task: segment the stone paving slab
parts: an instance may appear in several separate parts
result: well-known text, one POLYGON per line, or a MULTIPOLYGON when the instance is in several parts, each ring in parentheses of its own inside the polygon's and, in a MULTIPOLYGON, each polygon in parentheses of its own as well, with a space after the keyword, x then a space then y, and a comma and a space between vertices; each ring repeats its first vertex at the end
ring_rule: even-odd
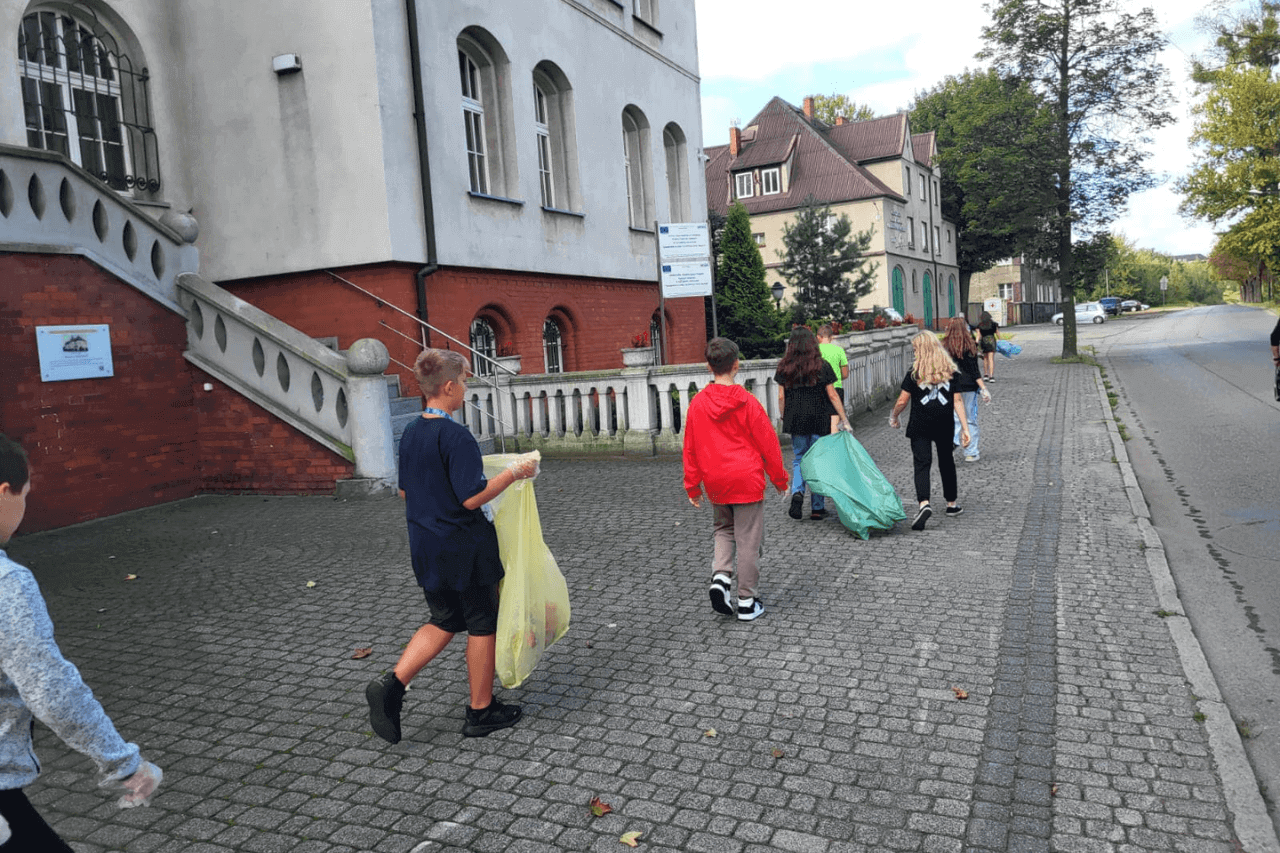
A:
MULTIPOLYGON (((31 797, 77 851, 303 851, 309 853, 464 851, 616 851, 623 832, 641 831, 640 850, 826 853, 1008 851, 1237 853, 1231 810, 1185 673, 1158 607, 1138 528, 1112 447, 1096 368, 1049 363, 1059 344, 1029 336, 1019 359, 1001 362, 992 406, 982 408, 981 462, 959 465, 962 515, 857 540, 835 521, 790 520, 782 498, 770 496, 760 592, 767 614, 752 624, 720 618, 709 608, 710 511, 690 508, 682 493, 678 459, 545 459, 537 488, 545 536, 569 583, 573 626, 524 686, 499 694, 526 707, 518 727, 473 741, 459 735, 466 692, 461 640, 423 671, 406 697, 403 743, 389 747, 369 731, 362 686, 391 665, 426 612, 409 567, 402 508, 396 499, 352 502, 321 498, 204 497, 15 540, 9 550, 41 579, 65 654, 77 663, 125 735, 166 771, 165 786, 151 808, 120 812, 93 785, 90 764, 38 726, 36 743, 46 768, 31 797), (587 803, 598 795, 614 812, 593 818, 587 803)), ((854 430, 910 508, 914 504, 909 446, 880 413, 863 419, 854 430)))

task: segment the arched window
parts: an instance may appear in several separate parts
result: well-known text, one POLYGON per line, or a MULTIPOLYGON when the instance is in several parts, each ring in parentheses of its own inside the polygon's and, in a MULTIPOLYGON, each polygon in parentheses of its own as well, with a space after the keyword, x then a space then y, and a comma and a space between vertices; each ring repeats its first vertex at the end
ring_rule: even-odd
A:
POLYGON ((686 138, 678 124, 670 123, 664 128, 663 135, 669 203, 669 214, 673 222, 689 222, 691 217, 686 138))
POLYGON ((582 207, 578 183, 572 90, 566 77, 554 63, 543 61, 536 66, 533 74, 534 120, 542 207, 576 211, 582 207))
POLYGON ((479 66, 472 55, 460 48, 457 52, 461 79, 462 101, 470 186, 472 192, 488 194, 489 190, 486 137, 484 117, 484 96, 479 66))
POLYGON ((458 38, 456 42, 469 183, 471 193, 510 197, 516 196, 517 174, 512 135, 508 132, 511 126, 511 100, 508 59, 498 44, 485 30, 469 26, 458 38))
POLYGON ((544 321, 543 337, 545 364, 545 373, 564 373, 563 344, 563 338, 561 329, 555 318, 549 317, 544 321))
POLYGON ((50 11, 38 11, 24 16, 19 34, 18 54, 28 146, 60 153, 117 191, 153 195, 161 186, 155 132, 151 126, 146 71, 119 47, 116 39, 99 22, 50 11))
POLYGON ((932 284, 932 278, 929 272, 925 271, 922 276, 923 280, 923 309, 925 328, 932 328, 934 317, 934 294, 932 284))
POLYGON ((496 335, 492 326, 488 321, 482 318, 477 318, 472 323, 470 329, 470 346, 473 351, 472 356, 472 373, 477 376, 488 376, 493 375, 495 369, 492 361, 496 356, 496 335))
POLYGON ((891 296, 894 309, 900 313, 905 315, 905 300, 903 272, 901 267, 895 267, 892 272, 892 291, 891 296))
POLYGON ((948 291, 949 317, 956 317, 956 280, 954 275, 948 277, 948 291))
POLYGON ((633 228, 650 230, 655 217, 652 193, 652 169, 648 152, 649 125, 642 112, 636 107, 630 105, 623 110, 622 119, 629 224, 633 228))

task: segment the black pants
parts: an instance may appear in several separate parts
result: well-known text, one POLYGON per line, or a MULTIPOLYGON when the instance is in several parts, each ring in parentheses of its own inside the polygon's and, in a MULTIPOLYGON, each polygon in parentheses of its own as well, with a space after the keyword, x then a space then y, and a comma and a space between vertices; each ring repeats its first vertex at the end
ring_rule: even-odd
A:
POLYGON ((53 830, 36 811, 20 788, 0 791, 0 813, 10 825, 12 836, 8 842, 0 846, 0 853, 74 853, 71 847, 61 840, 53 830))
POLYGON ((942 481, 944 497, 947 502, 954 502, 958 496, 957 478, 953 452, 953 434, 949 430, 947 433, 926 437, 917 436, 910 439, 914 463, 914 476, 917 501, 928 501, 930 497, 930 470, 932 466, 932 454, 935 444, 937 449, 939 473, 942 481))

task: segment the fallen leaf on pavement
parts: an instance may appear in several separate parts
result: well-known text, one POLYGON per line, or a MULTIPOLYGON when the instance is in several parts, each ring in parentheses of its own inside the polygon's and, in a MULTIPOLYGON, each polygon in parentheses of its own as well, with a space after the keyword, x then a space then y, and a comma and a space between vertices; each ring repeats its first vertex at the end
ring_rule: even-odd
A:
POLYGON ((307 588, 313 588, 317 585, 315 581, 309 581, 305 584, 307 588))
POLYGON ((612 807, 608 804, 603 802, 597 797, 593 797, 589 804, 590 810, 593 816, 599 817, 612 811, 612 807))
POLYGON ((638 846, 638 840, 643 833, 639 831, 631 831, 623 834, 619 839, 621 843, 633 848, 638 846))
POLYGON ((713 738, 717 736, 718 732, 714 728, 710 728, 703 733, 705 737, 713 738))
POLYGON ((127 574, 124 579, 127 581, 129 581, 137 579, 137 575, 135 574, 127 574))
POLYGON ((951 689, 955 695, 957 699, 962 700, 966 700, 970 696, 966 690, 953 686, 951 689))
POLYGON ((1051 788, 1051 796, 1056 796, 1056 795, 1058 791, 1058 785, 1054 784, 1051 788))
POLYGON ((371 655, 372 651, 372 647, 363 647, 359 648, 356 648, 351 656, 352 659, 362 659, 371 655))
POLYGON ((772 757, 776 758, 780 758, 784 756, 782 749, 774 748, 771 752, 772 757))

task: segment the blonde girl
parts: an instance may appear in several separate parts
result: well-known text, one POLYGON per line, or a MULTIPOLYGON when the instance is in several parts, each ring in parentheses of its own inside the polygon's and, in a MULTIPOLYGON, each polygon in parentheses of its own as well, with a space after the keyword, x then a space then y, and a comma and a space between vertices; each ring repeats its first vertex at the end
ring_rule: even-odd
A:
POLYGON ((914 465, 914 478, 919 510, 912 524, 912 530, 922 530, 933 513, 930 503, 930 472, 935 446, 948 517, 959 516, 964 510, 957 504, 958 494, 955 464, 952 452, 954 423, 958 414, 961 427, 961 445, 968 446, 970 435, 959 386, 958 367, 932 332, 922 332, 912 338, 913 363, 901 385, 901 392, 889 419, 890 427, 900 427, 899 415, 910 405, 911 412, 906 434, 911 443, 914 465))

